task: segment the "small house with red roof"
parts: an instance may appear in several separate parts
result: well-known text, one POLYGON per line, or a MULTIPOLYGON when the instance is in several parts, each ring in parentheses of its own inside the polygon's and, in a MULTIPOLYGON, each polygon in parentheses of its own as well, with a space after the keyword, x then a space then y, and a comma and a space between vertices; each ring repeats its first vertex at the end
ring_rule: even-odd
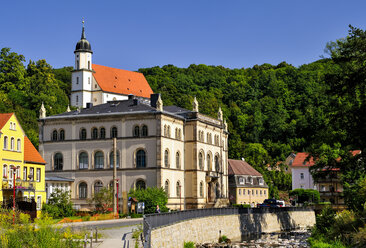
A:
POLYGON ((249 204, 255 206, 259 203, 261 203, 269 197, 268 187, 261 174, 245 161, 243 160, 238 160, 228 159, 229 190, 229 199, 231 204, 249 204))
POLYGON ((91 105, 97 105, 117 100, 127 100, 129 95, 133 95, 142 99, 148 99, 153 92, 146 79, 142 73, 118 69, 92 63, 92 55, 93 53, 90 42, 86 39, 85 32, 83 23, 81 39, 77 42, 76 47, 74 52, 75 56, 75 63, 71 78, 72 84, 71 95, 70 99, 71 105, 80 108, 84 108, 91 105))
POLYGON ((5 207, 12 206, 14 193, 15 191, 16 203, 20 210, 25 210, 21 207, 27 205, 23 202, 32 201, 36 204, 36 208, 39 212, 42 207, 42 203, 46 201, 45 182, 45 161, 25 134, 18 121, 14 113, 7 113, 3 114, 0 114, 0 162, 1 170, 0 179, 1 183, 0 194, 0 199, 5 207))

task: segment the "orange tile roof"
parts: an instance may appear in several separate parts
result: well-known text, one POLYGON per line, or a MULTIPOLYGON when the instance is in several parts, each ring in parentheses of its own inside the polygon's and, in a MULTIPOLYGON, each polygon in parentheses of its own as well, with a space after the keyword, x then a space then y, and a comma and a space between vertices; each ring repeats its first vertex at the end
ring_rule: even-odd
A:
POLYGON ((6 123, 7 123, 10 118, 14 113, 0 113, 0 128, 1 130, 6 123))
POLYGON ((262 176, 261 174, 245 161, 239 160, 228 159, 228 174, 231 175, 247 175, 258 176, 262 176))
POLYGON ((127 95, 131 94, 142 97, 150 98, 150 94, 154 94, 146 79, 142 73, 113 68, 100 65, 93 64, 92 67, 94 71, 93 75, 100 87, 103 91, 108 92, 127 95))
POLYGON ((298 152, 295 157, 291 166, 294 167, 304 166, 305 167, 313 166, 315 164, 313 158, 311 157, 308 162, 306 160, 309 154, 310 153, 302 152, 298 152))
POLYGON ((28 138, 25 135, 24 138, 24 161, 29 162, 44 164, 46 164, 46 162, 39 153, 28 138))

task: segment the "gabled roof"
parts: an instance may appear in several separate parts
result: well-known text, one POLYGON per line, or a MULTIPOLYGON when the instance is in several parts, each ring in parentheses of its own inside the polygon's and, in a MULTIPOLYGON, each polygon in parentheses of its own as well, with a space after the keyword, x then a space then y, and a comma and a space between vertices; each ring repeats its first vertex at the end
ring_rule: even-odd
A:
POLYGON ((8 121, 14 113, 0 113, 0 128, 1 130, 8 121))
POLYGON ((92 67, 94 71, 93 75, 101 89, 106 92, 127 95, 131 94, 142 97, 149 98, 153 92, 147 81, 142 73, 135 72, 119 69, 109 67, 100 65, 93 64, 92 67))
POLYGON ((39 153, 28 138, 25 135, 24 137, 24 161, 27 162, 35 163, 40 164, 46 164, 46 162, 39 153))
POLYGON ((228 174, 231 175, 244 175, 259 176, 263 176, 257 171, 250 165, 245 161, 239 160, 228 159, 228 174))
POLYGON ((314 165, 315 163, 312 156, 309 160, 310 161, 306 161, 307 157, 308 157, 309 153, 304 152, 300 152, 298 153, 297 153, 293 161, 291 166, 294 167, 309 167, 314 165))

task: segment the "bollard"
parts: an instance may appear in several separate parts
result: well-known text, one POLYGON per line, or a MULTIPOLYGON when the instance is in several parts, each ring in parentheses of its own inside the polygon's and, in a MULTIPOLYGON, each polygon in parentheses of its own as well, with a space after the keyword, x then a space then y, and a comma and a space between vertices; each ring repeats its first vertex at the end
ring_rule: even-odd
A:
POLYGON ((85 234, 84 241, 84 248, 87 248, 87 234, 85 234))
POLYGON ((90 237, 90 248, 94 247, 93 246, 93 232, 91 228, 90 237))
POLYGON ((98 241, 98 229, 97 226, 95 230, 96 230, 95 239, 96 244, 98 241))

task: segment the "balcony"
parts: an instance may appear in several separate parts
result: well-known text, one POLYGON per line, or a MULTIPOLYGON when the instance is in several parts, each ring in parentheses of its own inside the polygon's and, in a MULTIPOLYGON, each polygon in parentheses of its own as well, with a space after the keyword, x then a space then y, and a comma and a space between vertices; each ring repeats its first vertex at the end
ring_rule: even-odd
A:
POLYGON ((334 190, 332 191, 319 191, 320 196, 340 196, 344 193, 343 192, 338 190, 339 191, 334 191, 334 190))
MULTIPOLYGON (((36 182, 34 181, 29 181, 17 179, 15 181, 15 188, 16 190, 25 191, 34 191, 35 189, 36 182)), ((5 190, 13 189, 13 179, 3 179, 2 184, 2 189, 5 190)))

